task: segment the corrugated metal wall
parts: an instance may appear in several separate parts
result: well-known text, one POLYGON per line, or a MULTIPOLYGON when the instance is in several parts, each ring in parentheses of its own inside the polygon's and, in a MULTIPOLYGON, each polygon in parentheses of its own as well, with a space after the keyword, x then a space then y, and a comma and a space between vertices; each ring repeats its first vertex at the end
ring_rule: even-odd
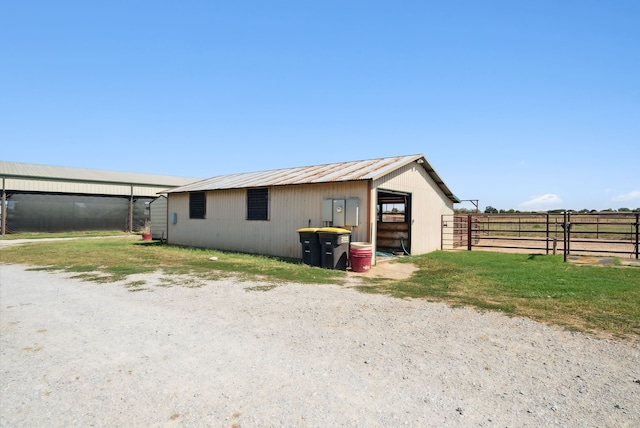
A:
POLYGON ((370 220, 367 211, 369 193, 367 181, 270 187, 270 221, 246 221, 246 189, 211 191, 206 193, 206 219, 189 219, 189 193, 169 194, 168 214, 170 219, 173 212, 177 214, 177 224, 168 224, 168 240, 170 244, 210 248, 291 258, 301 258, 301 246, 296 229, 306 227, 322 227, 322 200, 330 198, 335 199, 360 198, 359 226, 352 229, 352 241, 369 241, 370 220))
MULTIPOLYGON (((90 183, 74 182, 27 179, 19 179, 9 177, 5 179, 5 186, 8 191, 21 191, 51 193, 66 193, 127 196, 131 194, 131 186, 124 184, 90 183)), ((133 194, 136 196, 145 196, 156 197, 158 193, 168 189, 165 187, 139 186, 133 185, 133 194)))
POLYGON ((151 225, 151 232, 154 240, 155 239, 167 238, 167 197, 162 196, 150 202, 149 206, 149 210, 151 225))
POLYGON ((446 197, 442 191, 433 181, 419 164, 411 163, 373 182, 373 188, 403 192, 411 194, 411 221, 410 225, 411 235, 411 253, 416 255, 430 252, 439 249, 441 245, 441 214, 453 214, 453 202, 446 197))

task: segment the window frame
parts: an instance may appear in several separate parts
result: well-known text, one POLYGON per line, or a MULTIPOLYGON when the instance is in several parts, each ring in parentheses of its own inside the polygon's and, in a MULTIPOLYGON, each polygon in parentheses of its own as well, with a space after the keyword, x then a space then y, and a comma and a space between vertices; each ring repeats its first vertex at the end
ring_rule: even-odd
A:
POLYGON ((206 219, 206 192, 189 192, 189 219, 206 219), (201 200, 195 200, 194 196, 201 196, 201 200))
POLYGON ((271 196, 270 188, 266 187, 260 188, 252 188, 246 190, 246 221, 270 221, 270 194, 271 196))

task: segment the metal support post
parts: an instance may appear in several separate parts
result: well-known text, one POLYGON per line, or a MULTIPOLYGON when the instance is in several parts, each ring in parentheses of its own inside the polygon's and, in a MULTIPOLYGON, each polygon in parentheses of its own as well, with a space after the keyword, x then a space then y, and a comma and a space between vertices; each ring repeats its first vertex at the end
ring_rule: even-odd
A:
POLYGON ((467 230, 468 238, 467 247, 468 251, 472 251, 472 216, 468 214, 467 219, 467 230))
POLYGON ((1 236, 5 236, 6 232, 6 217, 7 213, 6 194, 5 178, 3 175, 2 182, 2 197, 0 211, 1 224, 0 228, 0 232, 1 236))
POLYGON ((133 196, 134 198, 133 192, 134 192, 133 188, 133 184, 131 184, 130 187, 130 193, 128 219, 128 233, 132 233, 133 231, 133 196))
POLYGON ((565 210, 564 214, 563 223, 563 258, 564 262, 567 262, 568 250, 568 236, 567 217, 567 213, 565 210))

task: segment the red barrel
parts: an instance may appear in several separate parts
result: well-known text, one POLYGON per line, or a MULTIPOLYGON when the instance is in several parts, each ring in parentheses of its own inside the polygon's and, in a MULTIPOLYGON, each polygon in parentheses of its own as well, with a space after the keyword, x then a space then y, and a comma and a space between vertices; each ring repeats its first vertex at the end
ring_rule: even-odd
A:
POLYGON ((360 242, 352 242, 350 245, 350 254, 351 268, 353 272, 365 272, 369 271, 371 267, 372 255, 372 247, 370 243, 360 242))

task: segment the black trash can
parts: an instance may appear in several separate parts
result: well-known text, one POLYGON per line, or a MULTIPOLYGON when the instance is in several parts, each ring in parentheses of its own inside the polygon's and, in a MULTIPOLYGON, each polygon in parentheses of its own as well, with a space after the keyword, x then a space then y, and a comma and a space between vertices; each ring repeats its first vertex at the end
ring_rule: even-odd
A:
POLYGON ((316 231, 319 237, 321 252, 321 267, 329 269, 346 270, 347 266, 350 237, 351 231, 339 228, 321 228, 316 231))
POLYGON ((321 250, 319 242, 319 238, 317 232, 318 228, 302 228, 297 230, 300 236, 300 241, 302 245, 302 262, 308 265, 319 267, 321 266, 321 250))

